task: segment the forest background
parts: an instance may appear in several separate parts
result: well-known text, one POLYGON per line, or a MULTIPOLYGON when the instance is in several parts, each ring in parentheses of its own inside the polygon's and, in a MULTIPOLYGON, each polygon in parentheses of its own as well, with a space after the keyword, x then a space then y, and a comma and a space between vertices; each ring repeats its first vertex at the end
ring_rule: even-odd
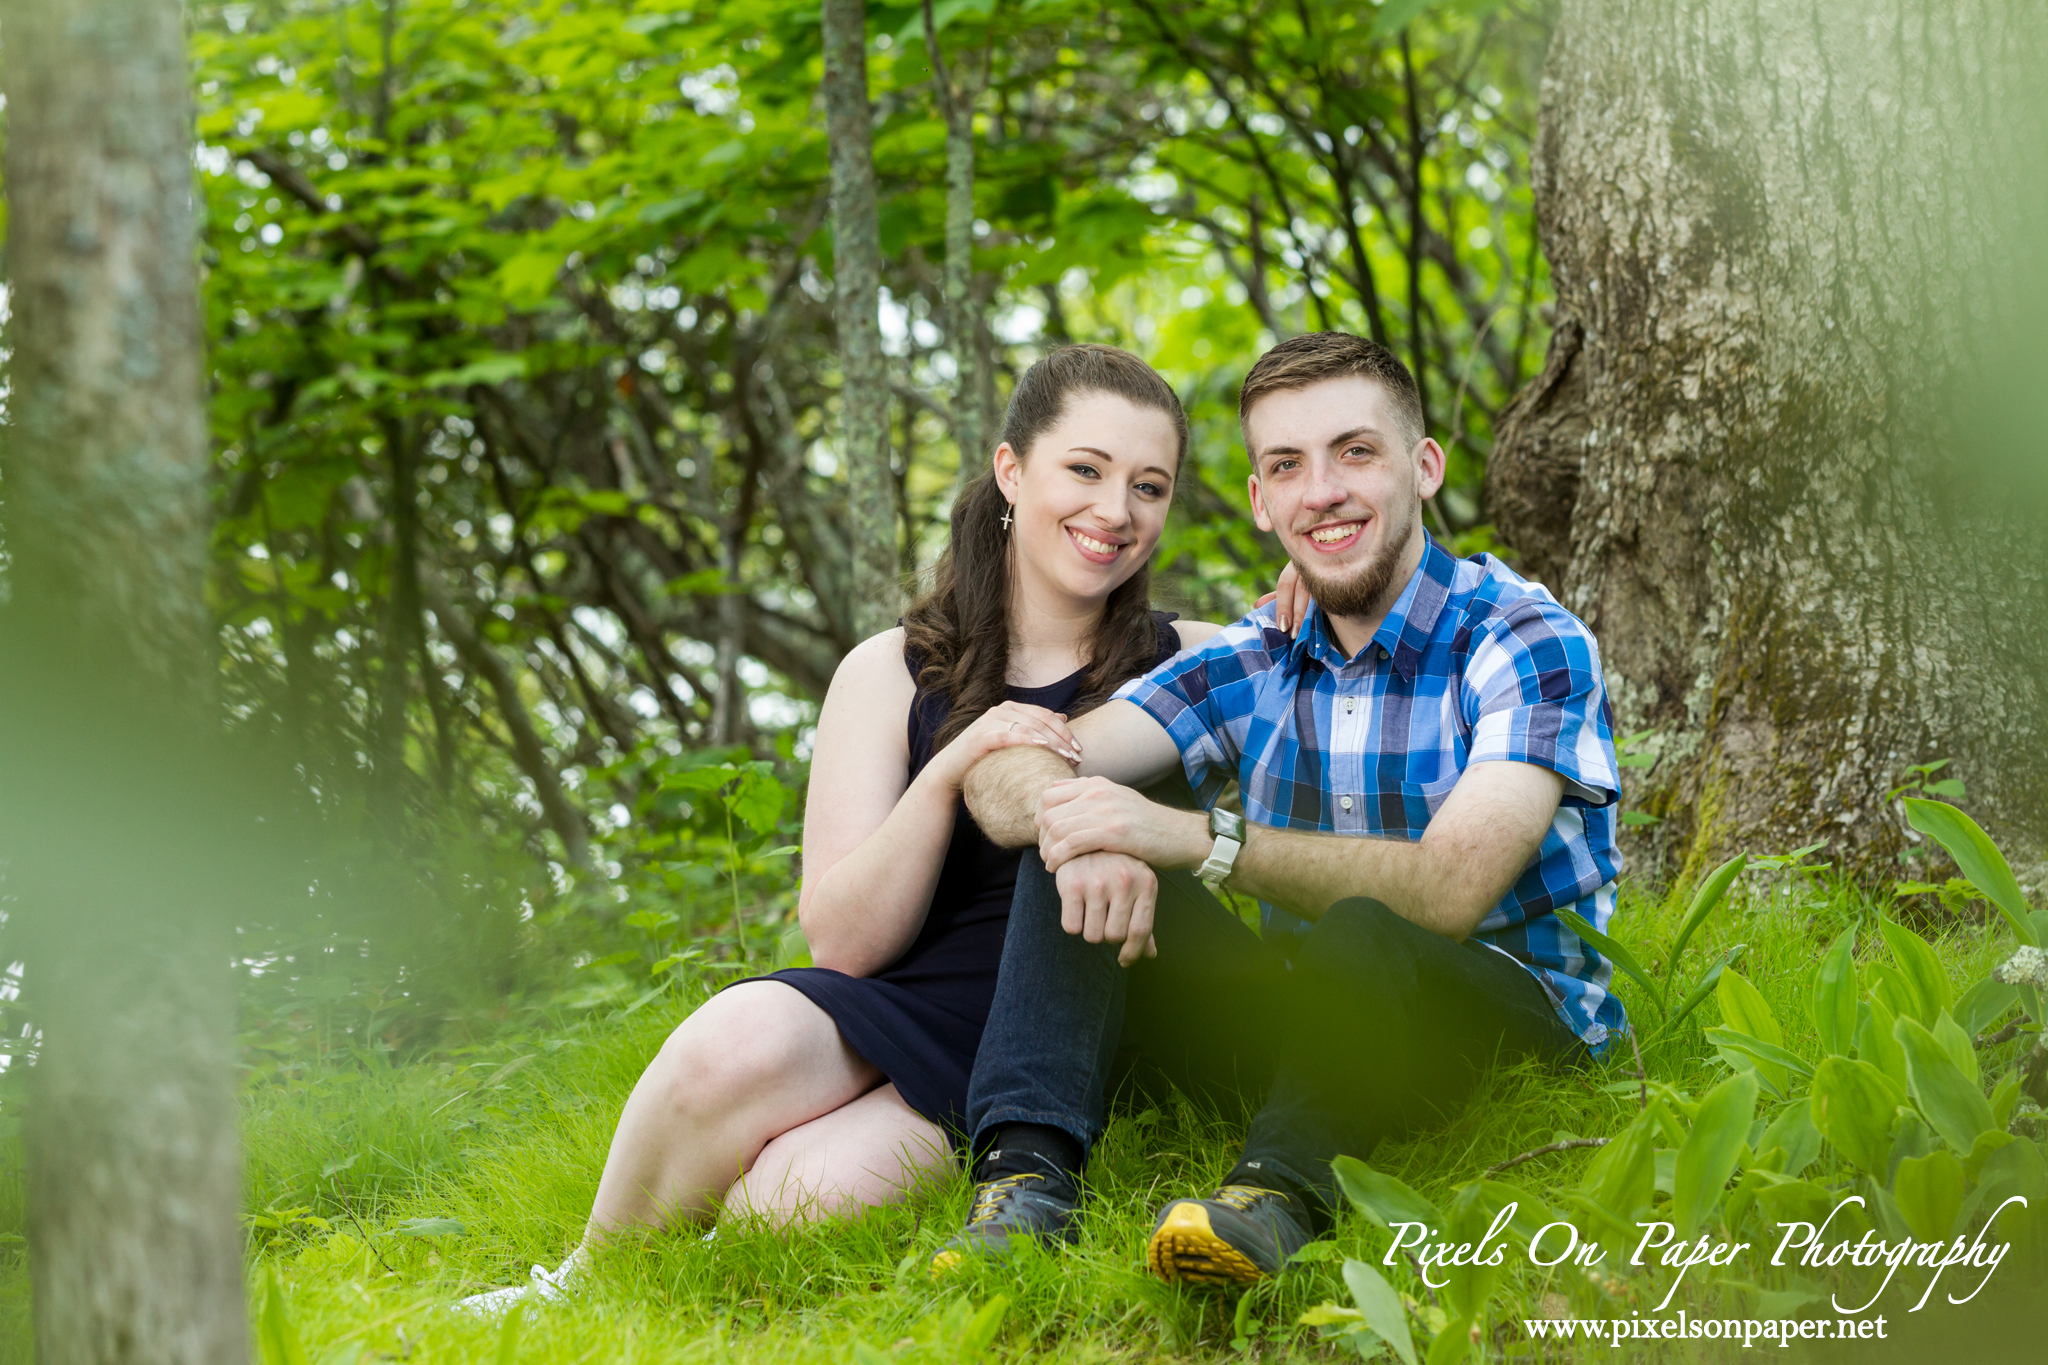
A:
MULTIPOLYGON (((1938 966, 1892 989, 1913 948, 1864 968, 1884 1010, 1993 1028, 2018 997, 1984 982, 2003 917, 2026 940, 2041 849, 2041 673, 1981 666, 2040 653, 2040 562, 2009 554, 2040 470, 2015 464, 2003 512, 1971 532, 1987 560, 2020 566, 2003 630, 1961 622, 1985 654, 1937 638, 1903 582, 1944 556, 1938 518, 1872 571, 1871 533, 1931 478, 1894 414, 1847 440, 1820 364, 1806 393, 1770 394, 1775 432, 1836 442, 1796 479, 1697 460, 1707 486, 1597 467, 1598 427, 1671 425, 1642 395, 1682 385, 1707 445, 1747 449, 1725 392, 1770 355, 1728 335, 1629 370, 1628 299, 1595 297, 1630 248, 1661 272, 1739 268, 1763 210, 1732 204, 1741 117, 1681 108, 1671 146, 1571 183, 1604 149, 1566 142, 1576 90, 1629 97, 1629 82, 1557 82, 1553 7, 1500 0, 1387 0, 1378 6, 990 0, 864 6, 877 213, 867 239, 838 220, 819 6, 763 0, 699 3, 335 2, 188 6, 212 468, 208 590, 225 727, 295 844, 233 896, 239 1060, 251 1161, 245 1229, 358 1351, 391 1335, 382 1306, 336 1304, 358 1270, 383 1296, 493 1273, 586 1196, 565 1157, 545 1198, 444 1258, 435 1248, 490 1219, 487 1189, 460 1184, 468 1163, 538 1141, 572 1107, 586 1144, 657 1031, 732 973, 805 957, 794 916, 809 726, 834 665, 937 554, 952 491, 984 461, 1011 378, 1049 344, 1108 340, 1152 359, 1187 400, 1195 438, 1154 576, 1160 606, 1230 620, 1271 584, 1281 559, 1245 514, 1234 392, 1251 358, 1278 336, 1335 326, 1380 338, 1411 362, 1451 471, 1428 524, 1458 554, 1490 550, 1558 588, 1622 660, 1631 934, 1676 934, 1625 991, 1664 1015, 1644 1079, 1556 1102, 1526 1085, 1464 1149, 1504 1155, 1533 1131, 1580 1150, 1632 1092, 1644 1178, 1661 1121, 1655 1200, 1709 1086, 1763 1074, 1807 1108, 1777 1049, 1818 950, 1907 918, 1938 944, 1938 966), (1826 651, 1799 677, 1798 556, 1769 557, 1819 507, 1821 582, 1842 588, 1844 548, 1863 568, 1864 599, 1827 598, 1833 616, 1919 664, 1834 688, 1826 651), (1915 796, 1974 803, 2030 884, 1947 859, 1905 815, 1915 796), (1691 174, 1711 192, 1636 236, 1572 217, 1607 189, 1662 210, 1635 175, 1691 174), (876 355, 842 328, 849 248, 878 264, 876 355), (1712 963, 1677 1000, 1685 941, 1723 898, 1744 918, 1695 940, 1712 963), (1739 962, 1765 989, 1761 1015, 1715 980, 1739 962), (1713 999, 1726 1035, 1703 1064, 1696 1006, 1713 999), (1734 850, 1752 855, 1746 880, 1705 877, 1734 850), (1726 635, 1728 661, 1670 639, 1726 635)), ((1036 1320, 1089 1345, 1251 1349, 1266 1328, 1151 1295, 1136 1326, 1105 1300, 1076 1308, 1041 1278, 1036 1320)), ((18 961, 0 990, 0 1125, 16 1185, 15 1116, 50 1006, 18 961)), ((1627 70, 1630 2, 1587 3, 1567 60, 1627 70)), ((1853 1162, 1889 1190, 1901 1160, 1943 1160, 1917 1087, 1892 1150, 1853 1162)), ((909 1355, 991 1337, 917 1301, 909 1355)), ((903 1229, 886 1220, 827 1249, 855 1281, 903 1229)), ((756 1325, 740 1302, 701 1302, 700 1349, 756 1325)), ((2000 1187, 1971 1140, 1941 1129, 1974 1200, 2000 1187)), ((1341 1312, 1313 1323, 1331 1351, 1389 1349, 1341 1312)), ((2019 1103, 2019 1070, 1985 1069, 2001 1135, 2019 1103)), ((1722 93, 1769 87, 1771 64, 1751 45, 1722 93)), ((21 1238, 6 1231, 4 1292, 21 1327, 21 1238)), ((1412 1299, 1407 1311, 1455 1346, 1466 1323, 1412 1299)), ((267 1356, 285 1360, 280 1296, 259 1309, 267 1356)), ((1841 273, 1910 278, 1874 248, 1841 273)), ((1297 1332, 1299 1287, 1256 1311, 1297 1332)), ((1200 1133, 1173 1160, 1199 1170, 1223 1141, 1200 1133)), ((1913 373, 1906 345, 1852 379, 1913 373)), ((1956 566, 1948 600, 1992 601, 1956 566)), ((1110 1145, 1150 1143, 1142 1113, 1110 1145)))

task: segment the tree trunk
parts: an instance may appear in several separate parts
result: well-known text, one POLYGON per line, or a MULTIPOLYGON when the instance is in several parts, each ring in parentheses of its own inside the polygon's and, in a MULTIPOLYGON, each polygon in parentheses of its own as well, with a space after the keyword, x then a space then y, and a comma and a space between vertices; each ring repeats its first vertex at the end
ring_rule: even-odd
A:
POLYGON ((872 152, 872 110, 866 85, 864 0, 822 0, 825 102, 830 149, 836 320, 842 373, 841 396, 851 504, 847 520, 852 560, 855 634, 862 638, 891 626, 899 612, 899 563, 888 433, 889 392, 878 321, 880 258, 876 180, 872 152))
POLYGON ((991 454, 984 405, 981 323, 974 284, 973 261, 975 154, 973 123, 974 104, 982 81, 963 74, 957 86, 945 60, 931 0, 923 0, 925 40, 932 65, 934 98, 946 128, 945 262, 943 279, 949 345, 957 366, 953 411, 953 433, 959 457, 955 488, 962 488, 988 466, 991 454))
POLYGON ((38 1357, 46 1365, 239 1362, 247 1358, 232 1052, 231 942, 217 876, 220 846, 205 758, 214 726, 212 623, 205 602, 208 440, 195 257, 191 120, 181 10, 172 0, 17 0, 5 8, 7 255, 14 318, 4 471, 10 582, 0 633, 0 833, 27 964, 25 1005, 43 1032, 26 1111, 28 1231, 38 1357))
POLYGON ((1564 0, 1544 82, 1535 182, 1539 223, 1557 294, 1557 327, 1544 371, 1506 413, 1487 488, 1502 539, 1597 633, 1621 731, 1656 727, 1659 764, 1624 799, 1663 820, 1631 838, 1630 857, 1654 876, 1687 876, 1737 848, 1771 853, 1827 838, 1827 858, 1876 884, 1906 875, 1898 857, 1914 840, 1889 794, 1912 765, 1945 758, 1970 789, 1963 800, 2030 880, 2048 848, 2048 558, 2043 555, 2041 482, 2021 456, 1980 434, 2002 428, 2040 450, 2042 426, 2007 419, 2041 387, 2038 344, 2018 386, 1986 382, 2008 327, 2040 302, 2042 9, 2037 4, 1895 0, 1564 0))

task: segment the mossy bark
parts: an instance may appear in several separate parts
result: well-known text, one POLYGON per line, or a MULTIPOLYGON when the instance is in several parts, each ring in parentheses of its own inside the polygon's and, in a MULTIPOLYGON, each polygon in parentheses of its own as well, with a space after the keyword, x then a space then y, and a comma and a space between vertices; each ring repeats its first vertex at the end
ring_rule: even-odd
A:
POLYGON ((2048 572, 2038 426, 2009 418, 2033 398, 1994 377, 2041 292, 2041 60, 2048 52, 2041 7, 1996 0, 1958 5, 1921 0, 1565 0, 1547 65, 1535 173, 1538 220, 1557 295, 1557 327, 1544 371, 1507 411, 1489 473, 1489 503, 1504 540, 1597 633, 1622 729, 1658 728, 1659 765, 1626 798, 1663 821, 1630 836, 1636 867, 1669 878, 1739 848, 1773 852, 1827 838, 1828 858, 1877 883, 1903 874, 1897 856, 1913 838, 1888 795, 1909 765, 1947 757, 1970 789, 1965 801, 2030 880, 2048 850, 2048 572))
POLYGON ((217 726, 211 615, 206 604, 208 442, 194 228, 191 118, 182 14, 174 0, 16 0, 5 7, 7 262, 13 314, 4 469, 8 565, 0 641, 0 856, 7 875, 9 933, 26 961, 23 1005, 40 1032, 25 1114, 28 1236, 38 1359, 46 1365, 229 1365, 247 1358, 232 1053, 232 941, 203 817, 212 788, 202 761, 217 726))
POLYGON ((847 522, 852 563, 855 636, 862 639, 893 624, 900 610, 900 569, 894 479, 891 467, 889 432, 890 393, 878 322, 880 255, 876 176, 872 152, 872 112, 865 65, 866 25, 864 0, 821 0, 824 59, 823 92, 830 149, 835 314, 841 369, 840 399, 850 495, 847 522))

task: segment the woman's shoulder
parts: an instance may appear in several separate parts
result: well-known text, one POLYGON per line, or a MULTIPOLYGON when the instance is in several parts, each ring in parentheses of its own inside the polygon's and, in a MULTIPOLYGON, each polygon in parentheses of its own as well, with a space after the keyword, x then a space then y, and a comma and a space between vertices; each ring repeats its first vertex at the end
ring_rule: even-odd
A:
POLYGON ((914 676, 906 656, 905 631, 899 626, 878 633, 859 643, 844 656, 834 672, 831 687, 832 691, 851 690, 867 694, 901 694, 906 701, 914 688, 914 676))
POLYGON ((1171 628, 1178 638, 1180 650, 1186 650, 1196 648, 1218 633, 1224 627, 1215 623, 1177 619, 1172 622, 1171 628))

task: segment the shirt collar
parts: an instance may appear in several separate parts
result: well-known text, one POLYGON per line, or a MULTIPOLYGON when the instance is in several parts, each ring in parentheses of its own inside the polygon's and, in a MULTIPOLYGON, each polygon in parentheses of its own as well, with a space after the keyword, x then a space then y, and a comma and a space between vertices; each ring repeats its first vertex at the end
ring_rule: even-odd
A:
MULTIPOLYGON (((1412 683, 1450 595, 1457 561, 1424 530, 1425 544, 1423 558, 1390 612, 1360 654, 1369 652, 1376 646, 1386 651, 1403 679, 1412 683)), ((1311 604, 1295 643, 1298 658, 1317 657, 1333 670, 1349 663, 1327 627, 1325 616, 1319 604, 1311 604)))

